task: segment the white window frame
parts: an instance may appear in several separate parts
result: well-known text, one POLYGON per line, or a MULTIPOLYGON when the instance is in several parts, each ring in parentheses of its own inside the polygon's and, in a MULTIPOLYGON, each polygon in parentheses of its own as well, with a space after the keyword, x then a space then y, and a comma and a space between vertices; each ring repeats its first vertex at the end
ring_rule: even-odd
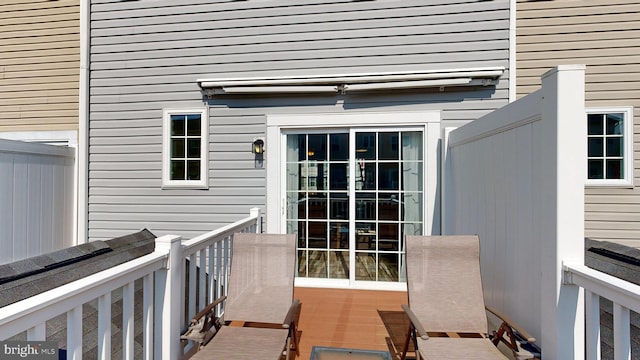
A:
POLYGON ((163 150, 162 173, 162 189, 208 189, 208 156, 209 120, 208 111, 205 106, 204 108, 179 108, 163 109, 163 150), (200 180, 170 180, 171 146, 171 115, 179 115, 197 114, 201 115, 201 143, 200 166, 201 173, 200 180))
MULTIPOLYGON (((633 181, 634 164, 633 159, 633 143, 634 139, 633 124, 633 107, 595 107, 591 108, 585 108, 586 114, 624 113, 623 138, 624 145, 623 143, 624 152, 623 156, 624 174, 622 179, 586 179, 586 185, 592 187, 633 187, 633 181)), ((588 168, 588 153, 584 166, 588 168)), ((585 115, 585 122, 587 118, 585 115)))

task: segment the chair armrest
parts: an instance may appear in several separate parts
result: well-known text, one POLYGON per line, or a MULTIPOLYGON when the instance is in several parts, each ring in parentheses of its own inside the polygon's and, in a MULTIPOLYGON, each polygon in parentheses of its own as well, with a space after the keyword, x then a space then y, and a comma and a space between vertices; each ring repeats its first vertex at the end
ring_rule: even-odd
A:
POLYGON ((418 319, 416 315, 415 315, 407 304, 402 304, 401 306, 409 318, 411 323, 418 334, 423 340, 428 340, 429 337, 427 333, 418 319))
POLYGON ((282 325, 283 328, 289 328, 294 321, 301 303, 298 299, 294 299, 289 309, 284 321, 282 325))
POLYGON ((226 296, 221 296, 223 297, 218 298, 208 305, 194 316, 190 321, 191 324, 196 324, 199 320, 201 318, 204 316, 216 306, 226 299, 226 296))
POLYGON ((518 325, 505 315, 496 309, 489 306, 485 305, 485 309, 497 317, 504 322, 519 334, 523 339, 529 343, 535 343, 537 339, 528 333, 528 332, 518 325))

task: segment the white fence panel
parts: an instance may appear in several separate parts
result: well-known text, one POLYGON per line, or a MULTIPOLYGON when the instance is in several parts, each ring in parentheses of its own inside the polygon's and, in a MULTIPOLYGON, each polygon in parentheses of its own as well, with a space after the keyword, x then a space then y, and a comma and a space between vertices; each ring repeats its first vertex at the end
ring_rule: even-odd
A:
POLYGON ((558 67, 544 74, 541 89, 484 117, 450 132, 445 161, 445 207, 447 217, 442 221, 445 234, 479 234, 481 242, 481 263, 486 302, 507 314, 538 338, 545 359, 584 359, 584 315, 579 287, 562 284, 562 260, 568 258, 583 264, 584 248, 584 186, 586 162, 586 121, 584 109, 584 65, 567 65, 558 67))
POLYGON ((75 150, 71 148, 0 139, 0 265, 64 248, 74 245, 74 164, 75 150))

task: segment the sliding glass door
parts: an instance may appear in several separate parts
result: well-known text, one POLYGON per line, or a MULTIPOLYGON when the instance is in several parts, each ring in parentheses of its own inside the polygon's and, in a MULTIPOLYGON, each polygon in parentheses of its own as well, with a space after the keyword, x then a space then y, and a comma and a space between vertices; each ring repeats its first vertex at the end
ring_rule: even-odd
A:
POLYGON ((304 278, 337 279, 347 280, 352 283, 360 281, 391 282, 404 281, 404 235, 423 235, 424 181, 423 130, 408 129, 354 129, 330 131, 293 132, 286 134, 286 216, 287 232, 298 234, 297 275, 304 278))

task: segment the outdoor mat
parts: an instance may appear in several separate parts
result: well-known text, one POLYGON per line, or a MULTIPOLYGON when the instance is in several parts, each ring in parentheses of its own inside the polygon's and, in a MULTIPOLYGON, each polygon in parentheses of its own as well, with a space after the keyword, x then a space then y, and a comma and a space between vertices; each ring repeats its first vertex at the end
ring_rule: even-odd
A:
MULTIPOLYGON (((410 325, 409 319, 404 311, 389 311, 377 310, 378 313, 389 335, 387 342, 391 354, 394 359, 399 359, 406 339, 406 335, 410 325)), ((412 341, 409 346, 408 357, 414 357, 415 349, 412 341)))

